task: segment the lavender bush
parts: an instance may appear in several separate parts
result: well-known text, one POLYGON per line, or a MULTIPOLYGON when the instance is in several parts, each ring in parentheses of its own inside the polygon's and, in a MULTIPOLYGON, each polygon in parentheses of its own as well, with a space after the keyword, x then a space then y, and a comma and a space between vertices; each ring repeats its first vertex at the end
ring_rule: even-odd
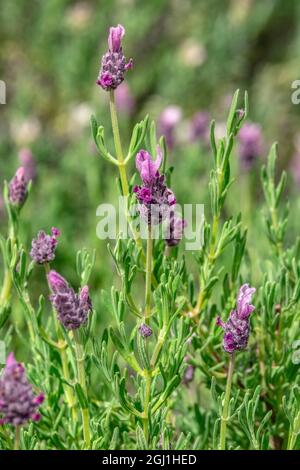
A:
MULTIPOLYGON (((205 208, 202 246, 194 250, 189 261, 184 250, 184 236, 189 223, 176 213, 176 191, 172 189, 173 171, 168 162, 168 148, 175 146, 174 127, 182 117, 180 112, 163 122, 168 135, 157 138, 156 126, 147 116, 134 126, 126 149, 120 131, 115 95, 133 61, 126 62, 123 47, 125 28, 120 25, 109 29, 108 50, 102 58, 97 84, 107 92, 111 124, 105 135, 112 133, 114 148, 106 143, 104 128, 93 116, 91 120, 92 133, 100 157, 113 167, 117 176, 116 189, 125 200, 124 213, 133 236, 125 239, 122 232, 107 246, 119 281, 109 290, 97 290, 92 283, 96 253, 85 249, 74 254, 72 282, 68 281, 69 266, 56 272, 56 266, 69 240, 56 228, 47 236, 48 227, 41 227, 37 236, 33 232, 31 247, 22 236, 23 210, 34 195, 30 194, 35 172, 19 169, 9 183, 5 183, 3 196, 8 217, 7 233, 0 238, 4 269, 0 297, 0 333, 8 351, 19 350, 9 354, 0 377, 0 449, 217 449, 300 449, 300 413, 298 356, 300 280, 299 241, 286 237, 289 207, 284 200, 286 174, 276 175, 277 144, 273 145, 261 172, 261 182, 265 198, 264 211, 260 216, 265 226, 266 248, 259 273, 252 266, 243 213, 231 213, 226 202, 235 183, 232 173, 235 142, 239 146, 241 161, 251 172, 252 162, 263 153, 261 129, 245 122, 248 116, 248 96, 236 92, 229 107, 224 136, 217 136, 215 121, 207 129, 208 114, 194 118, 192 141, 210 141, 212 159, 207 189, 210 206, 205 208), (43 279, 44 290, 37 294, 34 280, 36 275, 43 279), (101 322, 103 315, 109 315, 109 328, 104 328, 101 322), (21 305, 21 318, 14 315, 15 305, 21 305), (161 228, 162 236, 158 239, 154 234, 161 228), (142 237, 144 224, 147 237, 142 237)), ((182 158, 188 158, 182 147, 182 158)), ((59 219, 48 222, 59 225, 59 219)))

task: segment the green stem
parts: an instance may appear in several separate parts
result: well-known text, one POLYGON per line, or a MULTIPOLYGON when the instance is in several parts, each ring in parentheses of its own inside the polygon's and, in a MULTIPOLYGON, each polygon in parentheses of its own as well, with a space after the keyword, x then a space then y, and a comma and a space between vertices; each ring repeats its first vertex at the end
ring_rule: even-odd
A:
POLYGON ((200 278, 200 290, 197 301, 196 306, 194 310, 194 316, 198 315, 201 311, 207 298, 206 292, 204 291, 203 286, 205 285, 206 281, 209 277, 214 266, 216 255, 215 251, 216 249, 218 231, 219 223, 220 218, 219 215, 215 215, 213 219, 212 227, 212 231, 208 257, 205 262, 203 267, 202 278, 202 282, 200 278), (202 283, 202 288, 201 287, 202 283))
MULTIPOLYGON (((277 211, 275 207, 271 207, 270 209, 272 222, 273 228, 276 230, 276 236, 279 230, 279 226, 278 222, 277 211)), ((283 245, 282 241, 278 240, 277 235, 276 237, 276 241, 275 241, 277 253, 280 259, 284 258, 283 257, 283 245)))
POLYGON ((148 326, 150 322, 151 310, 151 289, 152 267, 152 255, 153 245, 151 225, 148 225, 147 247, 146 262, 146 275, 145 298, 145 322, 148 326))
POLYGON ((145 394, 144 405, 144 409, 143 416, 144 414, 143 423, 143 427, 145 438, 148 445, 149 442, 149 422, 150 406, 149 408, 150 403, 151 389, 151 384, 152 376, 151 371, 145 371, 145 394))
POLYGON ((6 305, 9 303, 12 285, 12 279, 10 271, 7 269, 6 269, 2 288, 0 298, 0 304, 2 305, 6 305))
MULTIPOLYGON (((76 423, 77 419, 76 406, 76 401, 75 396, 72 389, 71 389, 69 385, 65 384, 64 385, 64 390, 66 398, 66 400, 71 412, 73 423, 76 423)), ((60 353, 62 365, 63 376, 66 381, 66 382, 71 383, 71 379, 69 371, 68 361, 67 354, 65 349, 60 349, 60 353)))
POLYGON ((15 437, 14 446, 14 450, 19 450, 20 448, 20 434, 21 428, 20 426, 16 426, 15 431, 15 437))
POLYGON ((226 444, 226 433, 228 417, 231 391, 232 382, 234 367, 234 354, 233 352, 230 356, 226 387, 224 401, 223 409, 221 419, 220 442, 220 450, 225 450, 226 444))
POLYGON ((161 337, 159 337, 153 352, 150 363, 152 368, 154 368, 156 364, 157 360, 158 357, 163 346, 165 340, 165 336, 161 337))
POLYGON ((114 139, 116 154, 119 164, 119 170, 122 188, 123 195, 128 198, 129 192, 129 187, 127 178, 126 169, 124 163, 124 157, 121 142, 118 122, 117 111, 116 109, 114 92, 112 89, 110 92, 110 108, 112 127, 114 139))
POLYGON ((297 439, 298 436, 300 432, 300 411, 299 411, 294 421, 290 426, 289 435, 288 439, 287 450, 293 450, 295 446, 297 439))
MULTIPOLYGON (((75 349, 76 354, 77 374, 77 380, 81 387, 84 393, 86 399, 87 401, 87 389, 85 369, 84 360, 85 362, 85 355, 82 343, 80 337, 80 332, 74 329, 75 349)), ((83 432, 85 444, 85 448, 88 449, 90 448, 90 434, 89 415, 89 411, 87 407, 82 407, 80 404, 82 418, 83 432)))
MULTIPOLYGON (((77 415, 75 405, 76 407, 76 399, 72 389, 66 384, 64 384, 63 387, 67 403, 70 409, 72 415, 72 419, 75 424, 77 420, 77 415)), ((59 347, 59 351, 61 359, 63 376, 66 382, 71 383, 71 379, 69 369, 67 353, 64 346, 60 348, 59 347)), ((61 331, 61 327, 59 323, 57 318, 57 314, 54 308, 52 308, 53 320, 57 339, 59 344, 63 343, 63 335, 61 331)), ((50 271, 50 267, 48 263, 44 264, 46 274, 46 278, 50 271)), ((51 290, 50 287, 49 285, 49 290, 51 290)))
MULTIPOLYGON (((12 283, 12 275, 9 266, 6 266, 5 260, 4 258, 5 267, 5 271, 3 283, 0 296, 0 305, 4 307, 8 306, 10 300, 13 281, 12 283)), ((12 245, 16 243, 17 242, 15 232, 14 226, 12 221, 10 221, 10 227, 8 235, 8 239, 11 239, 12 245)), ((4 252, 3 254, 3 258, 5 256, 4 252)))

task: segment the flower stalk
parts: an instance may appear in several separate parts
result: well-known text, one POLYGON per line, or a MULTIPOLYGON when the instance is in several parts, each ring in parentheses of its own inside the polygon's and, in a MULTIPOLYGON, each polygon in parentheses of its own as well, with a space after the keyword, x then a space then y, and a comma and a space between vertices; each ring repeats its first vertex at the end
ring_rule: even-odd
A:
POLYGON ((231 393, 232 381, 234 369, 235 353, 232 353, 230 356, 227 376, 227 380, 224 401, 223 408, 221 417, 220 440, 220 450, 225 450, 226 446, 226 436, 227 424, 229 417, 229 406, 231 393))
POLYGON ((146 262, 146 274, 145 297, 145 322, 148 326, 150 324, 151 308, 151 287, 152 265, 152 253, 153 247, 152 232, 151 225, 148 225, 147 247, 146 262))
MULTIPOLYGON (((75 344, 75 356, 77 367, 77 380, 83 392, 85 397, 84 401, 87 402, 87 384, 84 364, 85 360, 85 355, 84 350, 80 336, 80 332, 78 330, 74 330, 73 332, 75 344)), ((89 412, 87 404, 86 402, 85 405, 81 402, 80 403, 81 414, 82 418, 83 432, 85 446, 86 450, 90 448, 91 440, 90 433, 89 412)))
POLYGON ((20 450, 20 441, 21 425, 20 427, 19 425, 15 427, 15 435, 14 446, 14 450, 20 450))

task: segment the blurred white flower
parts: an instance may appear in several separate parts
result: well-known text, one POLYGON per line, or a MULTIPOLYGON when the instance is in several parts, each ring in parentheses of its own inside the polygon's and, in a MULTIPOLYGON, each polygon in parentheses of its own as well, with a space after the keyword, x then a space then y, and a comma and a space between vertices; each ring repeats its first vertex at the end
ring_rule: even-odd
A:
POLYGON ((217 122, 215 125, 215 136, 216 140, 219 140, 225 137, 226 135, 226 123, 224 122, 217 122))
POLYGON ((91 19, 93 11, 92 5, 87 2, 83 1, 77 3, 68 9, 66 13, 66 22, 69 27, 76 29, 82 29, 88 24, 91 19))
POLYGON ((204 45, 194 39, 190 38, 185 40, 181 46, 179 50, 179 58, 184 65, 191 67, 196 67, 201 65, 205 62, 207 55, 206 49, 205 49, 204 45))
POLYGON ((84 103, 79 103, 72 106, 70 110, 68 115, 67 128, 67 132, 71 135, 76 136, 82 130, 90 125, 90 118, 92 113, 92 109, 88 103, 82 102, 84 103))
POLYGON ((21 121, 22 120, 16 119, 12 119, 10 125, 10 134, 13 140, 20 146, 26 146, 34 142, 39 136, 41 132, 41 124, 37 118, 32 117, 21 121))

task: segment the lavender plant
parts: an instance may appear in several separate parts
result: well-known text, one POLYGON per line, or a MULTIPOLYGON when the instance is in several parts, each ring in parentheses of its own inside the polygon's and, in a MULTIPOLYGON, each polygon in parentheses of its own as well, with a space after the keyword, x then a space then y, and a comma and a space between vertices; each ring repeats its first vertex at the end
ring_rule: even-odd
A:
MULTIPOLYGON (((102 58, 97 84, 108 94, 114 150, 108 148, 103 127, 94 116, 91 120, 92 134, 100 155, 118 172, 117 189, 125 202, 123 206, 131 236, 126 238, 121 230, 108 248, 118 279, 110 291, 97 289, 92 278, 96 253, 84 249, 78 252, 73 267, 56 268, 56 264, 67 241, 59 230, 42 228, 32 239, 31 248, 19 236, 19 227, 22 223, 22 209, 32 186, 22 167, 3 190, 8 217, 8 234, 0 239, 3 258, 3 271, 0 310, 0 338, 22 363, 9 354, 0 377, 0 449, 199 449, 299 449, 300 425, 298 355, 300 277, 299 240, 294 243, 287 239, 288 205, 282 203, 287 178, 285 172, 277 179, 275 168, 277 145, 273 145, 260 175, 266 204, 261 219, 265 224, 265 240, 268 247, 261 258, 259 273, 253 269, 252 253, 247 248, 247 230, 241 213, 231 214, 226 198, 236 183, 231 166, 235 141, 242 142, 241 159, 249 165, 262 150, 260 129, 244 123, 248 115, 248 98, 245 92, 241 110, 239 91, 235 93, 229 111, 225 136, 217 139, 213 120, 209 129, 213 161, 208 184, 210 207, 205 210, 203 245, 191 254, 184 252, 183 238, 189 222, 176 212, 176 192, 172 184, 172 169, 168 166, 167 143, 174 149, 173 126, 170 135, 157 138, 156 127, 147 116, 133 127, 127 148, 122 144, 115 93, 133 64, 132 58, 127 63, 123 52, 124 26, 110 27, 108 38, 108 50, 102 58), (34 282, 35 274, 43 279, 44 291, 37 294, 34 282), (104 324, 104 317, 109 317, 108 328, 104 324)), ((200 135, 207 140, 207 114, 197 117, 193 139, 200 135)))

